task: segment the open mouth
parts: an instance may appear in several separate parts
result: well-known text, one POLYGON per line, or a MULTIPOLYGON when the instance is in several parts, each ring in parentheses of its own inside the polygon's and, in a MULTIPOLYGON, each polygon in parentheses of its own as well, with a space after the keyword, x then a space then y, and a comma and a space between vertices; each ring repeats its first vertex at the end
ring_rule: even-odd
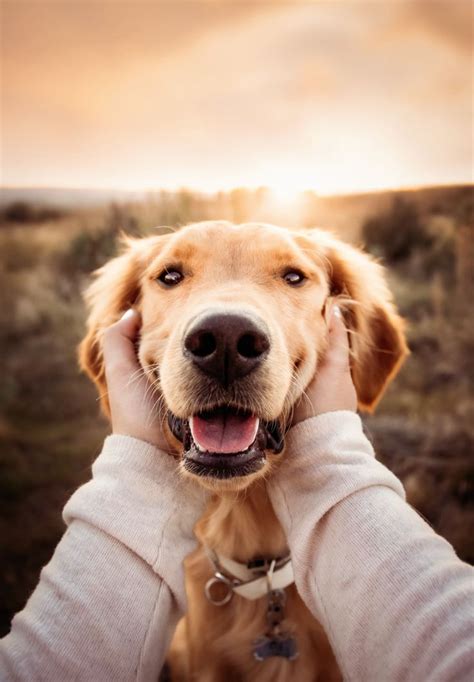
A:
POLYGON ((182 420, 169 413, 168 420, 171 431, 184 445, 183 461, 185 469, 196 475, 224 479, 248 475, 256 472, 264 466, 267 450, 277 454, 283 450, 283 436, 278 422, 263 422, 256 415, 238 408, 226 406, 219 406, 194 415, 188 420, 182 420))

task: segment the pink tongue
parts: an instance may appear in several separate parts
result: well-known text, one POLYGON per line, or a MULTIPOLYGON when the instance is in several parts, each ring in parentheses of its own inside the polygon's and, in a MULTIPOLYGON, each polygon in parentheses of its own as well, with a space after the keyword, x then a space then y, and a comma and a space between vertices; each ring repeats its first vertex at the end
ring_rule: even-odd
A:
POLYGON ((246 450, 254 441, 257 433, 259 422, 258 418, 254 416, 237 415, 231 412, 223 412, 219 411, 209 417, 204 418, 196 415, 191 418, 190 423, 191 432, 194 440, 201 450, 216 453, 236 453, 246 450))

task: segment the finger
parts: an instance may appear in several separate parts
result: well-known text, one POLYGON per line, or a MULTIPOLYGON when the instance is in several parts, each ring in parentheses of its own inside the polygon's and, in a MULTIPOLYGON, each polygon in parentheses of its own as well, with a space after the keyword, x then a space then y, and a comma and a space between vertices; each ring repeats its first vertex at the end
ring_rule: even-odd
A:
POLYGON ((114 366, 118 364, 125 369, 128 365, 132 371, 137 368, 138 364, 135 347, 135 344, 141 324, 141 319, 140 314, 133 310, 128 310, 121 319, 106 330, 104 336, 104 358, 106 366, 114 366))
POLYGON ((112 326, 116 331, 130 340, 135 341, 141 325, 141 317, 139 313, 132 309, 128 309, 123 315, 119 321, 112 326))
POLYGON ((349 366, 349 343, 348 334, 344 322, 340 308, 335 304, 332 308, 329 329, 329 345, 324 364, 326 365, 337 364, 338 366, 345 365, 349 366))
POLYGON ((327 377, 345 370, 350 370, 349 357, 349 345, 347 332, 340 309, 336 304, 332 303, 330 315, 328 321, 329 330, 328 334, 329 340, 329 344, 326 352, 322 360, 318 365, 318 370, 311 380, 307 390, 310 393, 323 377, 327 377))
POLYGON ((330 297, 328 297, 325 308, 324 317, 328 330, 330 326, 332 314, 335 304, 334 298, 330 297))

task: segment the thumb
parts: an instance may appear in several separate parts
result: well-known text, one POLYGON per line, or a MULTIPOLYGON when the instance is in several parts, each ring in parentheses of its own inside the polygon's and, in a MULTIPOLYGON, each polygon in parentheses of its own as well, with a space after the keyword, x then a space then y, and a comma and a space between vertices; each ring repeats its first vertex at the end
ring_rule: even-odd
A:
POLYGON ((350 368, 349 361, 350 348, 349 345, 348 332, 344 323, 342 313, 338 305, 334 304, 332 307, 329 325, 329 346, 324 361, 324 366, 333 366, 350 368))
POLYGON ((120 320, 105 330, 103 347, 104 357, 106 367, 119 365, 124 368, 128 365, 132 371, 138 366, 135 344, 141 325, 141 318, 138 312, 131 309, 124 314, 120 320))

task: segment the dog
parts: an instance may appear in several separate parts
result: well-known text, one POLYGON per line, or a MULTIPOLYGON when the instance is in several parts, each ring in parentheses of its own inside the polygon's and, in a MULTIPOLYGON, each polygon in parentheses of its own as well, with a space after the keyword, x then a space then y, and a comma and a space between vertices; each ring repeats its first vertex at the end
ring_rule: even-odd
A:
POLYGON ((189 610, 178 626, 167 660, 171 680, 287 682, 342 679, 326 634, 302 602, 293 584, 286 540, 268 498, 265 483, 284 456, 284 438, 292 418, 292 410, 316 372, 328 347, 327 308, 337 300, 349 332, 352 376, 361 410, 372 411, 408 353, 402 320, 396 311, 381 266, 365 253, 320 229, 294 230, 256 223, 237 225, 222 221, 194 223, 169 234, 125 241, 124 252, 100 269, 85 296, 89 307, 88 332, 80 347, 80 364, 97 386, 105 414, 109 414, 102 346, 103 331, 132 306, 142 314, 142 328, 137 350, 140 365, 156 391, 160 417, 171 449, 179 459, 180 472, 211 491, 209 503, 195 530, 200 546, 185 562, 189 610), (272 577, 284 586, 276 590, 264 587, 271 567, 272 577), (270 634, 266 631, 269 615, 280 613, 270 634), (249 584, 254 591, 251 599, 245 592, 249 584))

